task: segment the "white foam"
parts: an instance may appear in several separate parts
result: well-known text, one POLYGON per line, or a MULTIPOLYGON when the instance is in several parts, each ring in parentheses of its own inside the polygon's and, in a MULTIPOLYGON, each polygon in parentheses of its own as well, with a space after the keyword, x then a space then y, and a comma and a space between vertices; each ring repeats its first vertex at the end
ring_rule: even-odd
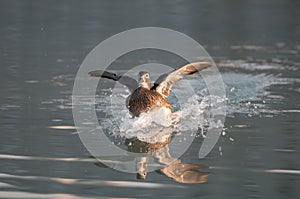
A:
MULTIPOLYGON (((103 104, 102 108, 107 109, 103 111, 107 113, 111 112, 113 115, 106 115, 100 121, 102 128, 106 128, 111 135, 129 138, 136 137, 147 142, 156 142, 164 137, 164 136, 169 135, 173 132, 193 131, 189 135, 195 135, 199 128, 203 129, 208 128, 216 128, 224 125, 219 121, 214 121, 213 116, 218 113, 218 109, 222 108, 220 105, 224 106, 225 99, 215 96, 202 95, 203 91, 198 92, 184 100, 184 103, 180 104, 176 98, 176 96, 170 96, 169 99, 173 107, 179 107, 180 109, 172 113, 166 108, 162 108, 143 114, 138 117, 133 118, 125 107, 125 103, 127 95, 124 90, 117 90, 115 95, 110 96, 110 99, 105 99, 112 102, 111 106, 106 106, 103 104), (212 114, 212 109, 215 114, 212 114), (115 122, 108 122, 113 120, 115 122)), ((202 132, 204 138, 206 134, 202 132)))

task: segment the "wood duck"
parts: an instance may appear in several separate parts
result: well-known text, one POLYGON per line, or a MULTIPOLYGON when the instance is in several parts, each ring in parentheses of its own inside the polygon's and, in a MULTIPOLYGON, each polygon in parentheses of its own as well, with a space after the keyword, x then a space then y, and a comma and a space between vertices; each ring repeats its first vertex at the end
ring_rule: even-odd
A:
POLYGON ((146 113, 156 108, 164 108, 168 113, 172 113, 172 106, 166 98, 170 96, 170 91, 173 85, 184 77, 181 75, 190 75, 207 68, 213 64, 210 62, 195 62, 183 66, 168 73, 160 75, 151 88, 150 73, 143 71, 139 72, 139 77, 138 81, 128 76, 124 76, 115 74, 110 72, 101 70, 97 70, 89 72, 90 76, 107 78, 118 82, 128 87, 131 93, 131 94, 127 99, 126 105, 133 117, 139 117, 141 113, 146 113))
MULTIPOLYGON (((172 86, 184 77, 181 75, 190 75, 207 68, 211 66, 212 62, 197 62, 185 65, 168 73, 160 75, 151 88, 150 73, 143 71, 139 72, 139 77, 138 81, 128 76, 122 76, 107 71, 97 70, 89 72, 90 76, 107 78, 118 82, 128 87, 131 93, 131 94, 126 101, 126 106, 129 110, 132 116, 138 117, 142 114, 156 109, 157 108, 162 108, 168 114, 172 114, 172 106, 166 98, 169 97, 172 86)), ((167 158, 155 157, 159 160, 165 160, 161 163, 168 165, 159 171, 178 182, 185 183, 202 183, 207 181, 208 173, 202 173, 196 169, 201 168, 197 165, 189 164, 184 164, 179 161, 175 161, 166 153, 167 158)), ((168 149, 168 144, 171 139, 171 130, 170 133, 163 136, 155 136, 152 138, 156 140, 155 144, 142 141, 135 137, 126 140, 125 144, 128 146, 128 150, 132 152, 140 153, 140 152, 152 154, 160 154, 157 152, 164 149, 168 149)), ((141 179, 145 179, 147 174, 148 156, 146 156, 141 158, 137 164, 138 178, 141 179)), ((168 131, 168 127, 164 130, 168 131)))

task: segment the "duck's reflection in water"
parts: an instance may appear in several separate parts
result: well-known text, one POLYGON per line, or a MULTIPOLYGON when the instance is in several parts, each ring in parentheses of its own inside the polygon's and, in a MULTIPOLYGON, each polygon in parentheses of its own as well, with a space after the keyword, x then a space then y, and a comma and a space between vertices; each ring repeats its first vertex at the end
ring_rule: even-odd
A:
POLYGON ((179 158, 175 158, 171 157, 169 149, 169 143, 171 139, 171 135, 166 135, 161 137, 159 141, 154 143, 150 143, 142 141, 136 138, 126 139, 125 143, 128 148, 128 151, 136 153, 141 153, 145 154, 139 157, 136 165, 137 175, 137 179, 145 179, 147 175, 147 169, 150 158, 152 158, 160 164, 165 165, 164 167, 159 170, 159 172, 171 178, 177 182, 182 183, 203 183, 207 182, 209 173, 205 172, 202 172, 201 169, 205 169, 209 168, 208 166, 196 164, 183 163, 179 158))

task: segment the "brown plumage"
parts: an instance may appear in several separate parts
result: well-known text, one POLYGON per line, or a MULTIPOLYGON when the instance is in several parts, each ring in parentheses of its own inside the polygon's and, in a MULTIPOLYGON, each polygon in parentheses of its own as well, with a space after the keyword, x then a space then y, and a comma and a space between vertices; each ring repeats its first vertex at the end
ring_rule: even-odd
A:
POLYGON ((150 90, 146 88, 142 87, 137 88, 130 97, 128 103, 128 108, 130 112, 131 112, 133 116, 139 116, 142 112, 147 112, 156 108, 163 107, 169 108, 172 113, 172 109, 170 103, 160 94, 154 90, 150 90))
POLYGON ((139 79, 138 83, 135 79, 127 76, 119 76, 113 73, 107 72, 108 71, 98 70, 89 72, 90 76, 102 77, 118 81, 122 84, 128 87, 132 94, 131 94, 127 100, 126 105, 132 115, 136 117, 140 116, 141 113, 145 113, 154 109, 157 108, 163 107, 172 112, 172 108, 170 104, 166 99, 170 94, 170 91, 173 85, 174 84, 183 78, 182 75, 190 75, 207 68, 213 64, 210 62, 197 62, 185 65, 166 74, 162 74, 156 81, 152 87, 150 87, 150 77, 149 73, 142 71, 139 74, 139 79))

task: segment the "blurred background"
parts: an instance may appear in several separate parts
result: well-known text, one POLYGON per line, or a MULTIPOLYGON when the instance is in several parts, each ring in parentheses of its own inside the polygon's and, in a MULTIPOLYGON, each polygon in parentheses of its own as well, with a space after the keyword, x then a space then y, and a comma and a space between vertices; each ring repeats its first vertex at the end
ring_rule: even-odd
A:
MULTIPOLYGON (((224 1, 209 0, 201 1, 192 0, 156 1, 136 0, 130 1, 114 0, 65 1, 1 0, 0 5, 0 130, 0 198, 155 198, 159 197, 166 198, 299 198, 300 168, 299 100, 300 84, 300 2, 295 0, 263 0, 241 1, 234 0, 224 1), (102 41, 118 33, 129 29, 148 26, 169 28, 184 33, 203 45, 219 67, 227 86, 228 110, 224 132, 211 153, 204 159, 198 159, 199 141, 195 142, 183 156, 182 161, 209 166, 205 171, 209 174, 207 182, 199 184, 181 184, 157 172, 149 173, 145 181, 137 180, 135 174, 123 173, 106 167, 93 159, 80 141, 73 123, 71 97, 74 79, 80 65, 89 52, 102 41)), ((158 62, 163 59, 168 59, 155 54, 142 53, 137 61, 135 56, 120 59, 116 68, 123 70, 134 64, 148 63, 150 59, 158 62)))

